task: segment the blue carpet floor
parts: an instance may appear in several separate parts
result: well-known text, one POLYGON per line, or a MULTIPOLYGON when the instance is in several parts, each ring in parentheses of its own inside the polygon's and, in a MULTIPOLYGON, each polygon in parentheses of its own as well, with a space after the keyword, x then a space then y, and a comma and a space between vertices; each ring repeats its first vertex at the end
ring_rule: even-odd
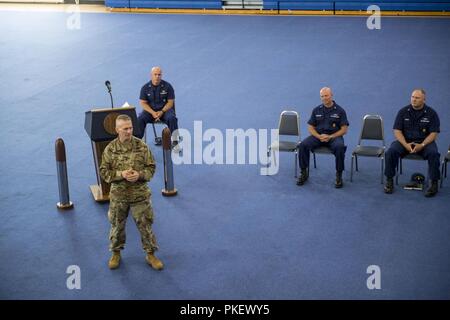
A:
MULTIPOLYGON (((381 114, 384 119, 388 145, 393 140, 392 125, 398 109, 407 104, 413 88, 422 87, 427 90, 427 102, 440 114, 441 130, 438 145, 442 155, 449 146, 450 100, 450 19, 412 18, 382 18, 382 30, 367 30, 364 17, 289 17, 99 14, 81 14, 81 30, 67 30, 66 23, 69 13, 0 12, 0 96, 1 114, 0 193, 0 299, 450 299, 450 178, 435 198, 426 200, 420 192, 397 189, 393 196, 384 195, 379 179, 379 161, 361 158, 359 171, 351 184, 345 171, 345 187, 339 191, 333 187, 334 159, 328 156, 318 156, 318 169, 311 169, 310 181, 301 189, 294 184, 292 154, 281 154, 279 174, 268 177, 259 175, 259 165, 181 165, 174 168, 178 197, 163 198, 160 191, 163 186, 161 149, 151 145, 157 164, 157 172, 150 184, 156 217, 154 228, 160 247, 159 256, 167 266, 163 272, 155 272, 146 265, 135 225, 129 218, 127 228, 127 244, 120 269, 112 271, 107 268, 109 223, 106 216, 108 205, 95 203, 88 188, 96 180, 90 141, 84 130, 84 112, 93 108, 110 106, 104 82, 111 80, 116 106, 126 101, 138 107, 139 90, 148 79, 151 66, 162 65, 164 76, 175 87, 178 116, 182 127, 192 131, 194 120, 202 120, 204 129, 250 128, 263 129, 276 128, 281 110, 292 109, 300 113, 302 137, 307 137, 306 122, 313 107, 319 104, 319 89, 324 86, 333 87, 336 101, 347 110, 351 128, 345 139, 348 148, 346 166, 350 168, 350 152, 356 146, 363 114, 381 114), (58 192, 53 142, 58 137, 64 138, 67 150, 70 196, 76 207, 68 212, 57 212, 58 192), (68 290, 66 268, 77 264, 81 270, 81 290, 68 290), (369 265, 378 265, 381 270, 381 290, 369 290, 366 285, 369 265)), ((401 184, 415 171, 426 172, 426 163, 405 161, 401 184)))

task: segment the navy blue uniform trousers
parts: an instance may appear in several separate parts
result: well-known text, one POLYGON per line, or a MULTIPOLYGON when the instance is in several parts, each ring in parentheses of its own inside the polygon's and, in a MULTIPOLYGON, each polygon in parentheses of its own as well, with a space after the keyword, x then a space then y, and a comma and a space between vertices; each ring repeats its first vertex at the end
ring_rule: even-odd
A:
POLYGON ((310 151, 318 147, 322 146, 326 146, 330 148, 335 156, 336 167, 336 171, 343 171, 344 167, 345 153, 347 148, 344 144, 344 140, 343 137, 338 137, 333 139, 328 142, 322 142, 315 137, 311 135, 300 143, 298 147, 299 151, 299 163, 301 169, 305 169, 309 167, 310 155, 310 151))
MULTIPOLYGON (((165 112, 160 120, 168 126, 172 134, 175 130, 179 129, 178 128, 178 122, 173 108, 172 108, 165 112)), ((139 134, 136 136, 142 139, 144 135, 145 130, 147 123, 154 123, 154 119, 151 114, 144 110, 139 116, 138 118, 139 134)))
MULTIPOLYGON (((385 155, 385 176, 388 178, 393 178, 395 175, 395 171, 399 162, 399 158, 405 156, 408 152, 399 141, 394 141, 386 152, 385 155)), ((418 154, 428 161, 428 168, 429 176, 431 180, 439 180, 440 178, 439 162, 440 156, 435 141, 425 146, 418 154)))

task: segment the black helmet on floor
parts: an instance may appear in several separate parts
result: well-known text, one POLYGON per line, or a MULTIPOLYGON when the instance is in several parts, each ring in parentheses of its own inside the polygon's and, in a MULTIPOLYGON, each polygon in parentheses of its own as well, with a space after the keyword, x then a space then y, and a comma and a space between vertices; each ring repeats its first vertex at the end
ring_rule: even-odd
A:
POLYGON ((419 173, 413 173, 411 177, 411 181, 416 182, 420 184, 424 183, 425 179, 425 176, 423 174, 419 173))

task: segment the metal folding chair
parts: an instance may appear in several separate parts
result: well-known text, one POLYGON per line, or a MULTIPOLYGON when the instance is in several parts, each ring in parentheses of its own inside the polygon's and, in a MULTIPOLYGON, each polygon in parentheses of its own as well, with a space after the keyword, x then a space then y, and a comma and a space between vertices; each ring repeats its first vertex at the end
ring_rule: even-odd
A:
MULTIPOLYGON (((297 177, 298 167, 298 149, 297 147, 300 140, 299 116, 297 112, 293 111, 284 111, 280 114, 278 130, 279 129, 279 136, 293 136, 297 137, 297 141, 280 140, 272 143, 268 148, 267 155, 268 159, 272 159, 271 155, 273 150, 277 150, 281 152, 294 152, 294 157, 295 177, 297 177)), ((276 161, 276 157, 273 157, 274 161, 276 161)), ((269 161, 266 166, 269 167, 269 161)))
POLYGON ((371 157, 375 157, 380 158, 381 162, 381 184, 383 184, 384 155, 385 149, 384 129, 382 117, 378 115, 365 115, 363 118, 363 122, 361 131, 360 136, 357 147, 353 150, 352 154, 351 163, 351 171, 350 180, 352 183, 353 171, 353 163, 355 162, 356 167, 356 171, 358 171, 358 156, 371 157), (363 145, 361 144, 362 140, 371 140, 382 141, 382 146, 375 146, 363 145))

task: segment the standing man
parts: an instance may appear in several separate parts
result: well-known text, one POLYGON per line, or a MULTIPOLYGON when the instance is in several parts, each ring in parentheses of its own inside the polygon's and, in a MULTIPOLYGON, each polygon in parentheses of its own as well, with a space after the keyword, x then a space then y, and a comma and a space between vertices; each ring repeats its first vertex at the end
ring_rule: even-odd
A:
POLYGON ((428 161, 428 168, 431 185, 424 195, 427 197, 433 197, 438 191, 438 181, 440 177, 439 162, 440 156, 435 141, 440 131, 440 121, 438 115, 432 108, 425 104, 426 92, 422 89, 417 89, 412 92, 411 99, 411 104, 402 108, 397 114, 393 128, 396 141, 394 141, 386 152, 385 157, 385 175, 387 179, 384 189, 385 193, 392 194, 394 189, 393 178, 395 175, 395 170, 400 158, 408 154, 418 154, 428 161))
POLYGON ((154 254, 158 247, 151 226, 153 222, 153 212, 150 199, 151 192, 146 183, 153 177, 155 170, 155 162, 153 156, 145 143, 132 135, 133 129, 131 118, 126 115, 119 115, 116 119, 116 130, 119 136, 109 143, 104 151, 100 168, 101 176, 107 183, 111 183, 110 196, 110 205, 108 213, 108 217, 111 224, 110 237, 110 248, 112 255, 109 261, 109 269, 115 269, 119 267, 121 257, 120 252, 124 247, 126 238, 125 227, 129 210, 131 210, 133 218, 141 235, 142 247, 147 254, 146 261, 153 268, 160 271, 164 265, 154 254))
POLYGON ((321 146, 326 146, 330 148, 335 156, 336 161, 336 176, 335 187, 340 188, 343 186, 342 175, 344 168, 344 161, 346 148, 343 137, 346 133, 349 125, 345 110, 333 101, 333 94, 331 88, 325 87, 320 90, 320 96, 322 104, 313 109, 311 117, 308 122, 308 130, 311 135, 299 144, 299 162, 301 170, 301 174, 297 180, 297 185, 302 185, 308 180, 309 170, 310 151, 321 146))
MULTIPOLYGON (((146 124, 161 121, 168 126, 172 134, 178 129, 178 122, 175 114, 174 105, 175 96, 173 87, 169 82, 162 80, 162 69, 156 66, 151 69, 151 80, 142 87, 140 93, 140 104, 143 109, 138 118, 139 132, 139 136, 141 139, 144 135, 146 124)), ((173 144, 174 146, 178 144, 178 139, 174 139, 173 144)))

